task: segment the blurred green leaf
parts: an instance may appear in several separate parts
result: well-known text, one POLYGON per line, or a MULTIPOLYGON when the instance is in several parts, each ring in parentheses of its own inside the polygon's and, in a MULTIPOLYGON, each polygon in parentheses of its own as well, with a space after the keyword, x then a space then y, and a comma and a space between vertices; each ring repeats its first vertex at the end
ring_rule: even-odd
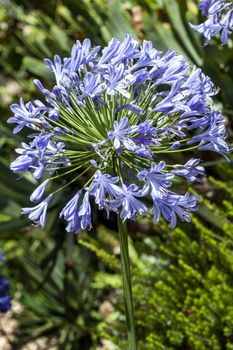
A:
POLYGON ((36 76, 46 79, 49 73, 49 70, 41 60, 31 57, 28 56, 23 59, 21 69, 24 70, 28 71, 36 76))

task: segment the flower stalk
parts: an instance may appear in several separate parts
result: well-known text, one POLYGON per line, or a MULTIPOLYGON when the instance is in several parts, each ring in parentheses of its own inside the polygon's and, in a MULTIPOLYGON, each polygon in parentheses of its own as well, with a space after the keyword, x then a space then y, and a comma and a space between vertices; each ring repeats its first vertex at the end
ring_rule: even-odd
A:
POLYGON ((124 224, 118 215, 118 227, 120 243, 121 261, 123 288, 124 299, 126 319, 128 338, 128 344, 130 350, 137 350, 136 334, 135 329, 134 315, 133 302, 132 289, 130 269, 129 249, 128 246, 128 236, 126 224, 125 222, 124 224))

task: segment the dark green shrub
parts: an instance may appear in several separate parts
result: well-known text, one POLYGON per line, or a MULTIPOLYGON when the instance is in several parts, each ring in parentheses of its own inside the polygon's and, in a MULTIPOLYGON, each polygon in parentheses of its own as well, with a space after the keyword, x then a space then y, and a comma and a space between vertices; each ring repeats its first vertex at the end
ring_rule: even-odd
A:
MULTIPOLYGON (((135 240, 134 247, 138 253, 138 257, 134 249, 131 258, 133 265, 133 290, 139 349, 178 350, 228 350, 233 349, 233 255, 233 239, 232 212, 230 205, 230 198, 233 199, 232 190, 222 182, 218 182, 219 186, 231 193, 220 210, 208 200, 202 200, 206 204, 201 206, 198 216, 194 216, 191 225, 183 225, 173 230, 165 224, 157 225, 152 225, 146 234, 134 233, 135 240)), ((98 327, 101 337, 110 339, 121 349, 127 349, 125 339, 124 309, 120 289, 117 293, 117 298, 112 300, 115 310, 115 319, 106 320, 98 327)), ((111 279, 105 275, 97 274, 95 284, 97 288, 103 286, 102 279, 111 285, 111 279)))

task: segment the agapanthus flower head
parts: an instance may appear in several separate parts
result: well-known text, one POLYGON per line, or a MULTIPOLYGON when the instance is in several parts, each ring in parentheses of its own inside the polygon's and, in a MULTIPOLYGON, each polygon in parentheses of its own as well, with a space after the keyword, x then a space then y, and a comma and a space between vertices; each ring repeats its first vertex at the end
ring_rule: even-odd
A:
POLYGON ((209 43, 212 37, 219 35, 223 44, 227 44, 229 37, 233 31, 233 4, 232 0, 202 0, 199 4, 199 8, 203 16, 207 17, 205 21, 197 25, 189 24, 192 28, 205 37, 205 45, 209 43))
POLYGON ((71 232, 78 232, 92 227, 92 209, 95 204, 99 210, 105 210, 108 216, 113 210, 124 221, 130 219, 134 220, 138 216, 151 215, 157 222, 162 216, 175 227, 177 217, 184 221, 190 222, 190 212, 197 210, 198 198, 187 192, 177 193, 172 189, 173 183, 178 178, 191 183, 205 174, 198 158, 187 159, 184 165, 170 161, 167 165, 164 158, 173 159, 171 156, 177 152, 185 154, 190 150, 206 150, 225 154, 229 149, 227 144, 223 117, 214 104, 212 97, 217 91, 208 77, 198 68, 192 68, 184 58, 171 50, 164 54, 154 49, 151 42, 145 41, 140 45, 128 33, 122 42, 114 38, 105 48, 92 47, 89 40, 74 45, 70 57, 63 59, 56 55, 53 60, 46 60, 46 64, 55 76, 55 85, 50 92, 37 80, 35 84, 44 96, 45 102, 23 103, 11 106, 14 116, 8 120, 18 124, 17 132, 26 127, 29 131, 29 141, 16 150, 19 155, 10 167, 15 173, 31 172, 35 179, 43 179, 30 198, 37 205, 23 209, 23 214, 28 214, 30 219, 44 227, 46 223, 46 213, 49 204, 60 189, 54 180, 62 178, 61 190, 71 184, 76 185, 76 191, 59 214, 67 223, 66 231, 71 232))
MULTIPOLYGON (((0 313, 4 313, 11 309, 11 298, 9 292, 9 283, 8 279, 1 274, 1 270, 0 273, 0 313)), ((0 264, 4 262, 6 260, 3 254, 0 251, 0 264)))

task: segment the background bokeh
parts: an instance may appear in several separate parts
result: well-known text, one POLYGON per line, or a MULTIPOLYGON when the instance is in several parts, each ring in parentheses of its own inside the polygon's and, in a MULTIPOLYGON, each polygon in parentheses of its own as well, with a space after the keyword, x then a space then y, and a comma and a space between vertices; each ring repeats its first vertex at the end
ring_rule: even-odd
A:
MULTIPOLYGON (((43 62, 44 57, 51 58, 56 54, 66 57, 75 41, 90 38, 93 44, 106 44, 113 36, 122 39, 126 33, 132 33, 135 38, 152 40, 158 50, 166 51, 170 48, 181 54, 211 77, 219 91, 215 101, 224 114, 230 143, 233 136, 233 42, 231 38, 228 46, 222 46, 218 40, 213 40, 209 46, 203 47, 203 39, 189 27, 189 22, 198 23, 200 15, 195 0, 130 0, 126 1, 108 0, 24 0, 18 1, 0 0, 0 134, 0 246, 8 260, 4 273, 10 279, 13 309, 6 318, 0 315, 0 338, 4 337, 6 350, 25 349, 25 345, 42 338, 46 340, 38 349, 47 350, 127 349, 123 299, 121 285, 118 235, 114 217, 109 221, 101 214, 95 214, 93 229, 78 236, 66 233, 63 224, 56 219, 61 204, 72 189, 61 195, 50 209, 45 230, 32 226, 20 213, 20 207, 29 205, 29 196, 35 184, 33 179, 27 175, 19 180, 9 169, 9 164, 15 157, 14 149, 24 140, 24 134, 12 136, 12 128, 5 122, 11 115, 9 106, 23 96, 25 101, 39 97, 32 80, 38 77, 48 87, 53 84, 52 77, 43 62), (12 334, 8 334, 5 325, 12 320, 16 320, 12 334)), ((180 224, 173 230, 163 220, 158 224, 145 220, 129 224, 134 301, 139 350, 233 350, 233 344, 233 186, 233 163, 206 151, 204 158, 208 176, 189 190, 200 195, 200 209, 192 218, 192 224, 180 224)))

